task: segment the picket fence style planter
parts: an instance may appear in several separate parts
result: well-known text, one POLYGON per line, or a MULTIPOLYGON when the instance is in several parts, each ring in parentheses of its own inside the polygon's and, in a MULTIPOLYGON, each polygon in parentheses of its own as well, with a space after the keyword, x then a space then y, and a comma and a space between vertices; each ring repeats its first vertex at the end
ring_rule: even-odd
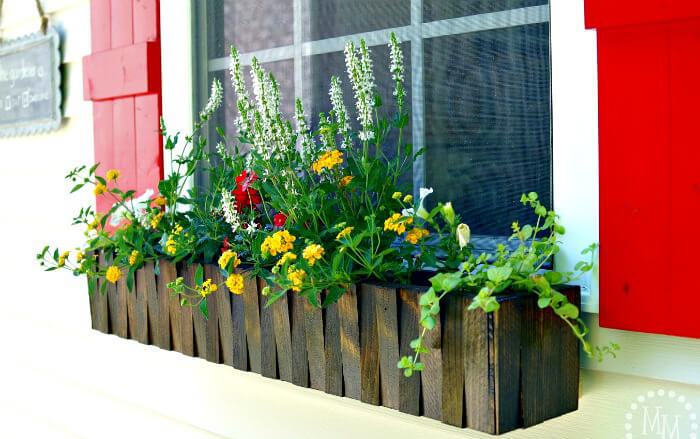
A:
MULTIPOLYGON (((172 264, 162 259, 157 275, 152 262, 137 271, 134 290, 129 292, 123 275, 118 284, 108 284, 106 294, 94 293, 89 297, 93 329, 179 352, 324 392, 439 420, 445 423, 495 434, 533 425, 577 409, 579 385, 579 345, 567 325, 551 311, 538 309, 534 297, 512 294, 499 297, 501 307, 497 313, 465 312, 470 296, 450 293, 442 302, 441 319, 426 340, 431 352, 421 357, 426 369, 407 379, 397 367, 400 357, 412 353, 408 343, 419 335, 419 297, 427 288, 370 284, 353 285, 335 304, 323 309, 315 308, 292 292, 268 308, 261 293, 265 281, 247 275, 244 294, 232 295, 225 287, 208 297, 209 320, 205 319, 197 309, 180 306, 179 299, 169 293, 166 285, 180 275, 192 286, 197 265, 172 264)), ((223 279, 217 265, 205 265, 205 276, 221 284, 223 279)), ((562 290, 573 304, 580 305, 580 292, 576 286, 562 290)))

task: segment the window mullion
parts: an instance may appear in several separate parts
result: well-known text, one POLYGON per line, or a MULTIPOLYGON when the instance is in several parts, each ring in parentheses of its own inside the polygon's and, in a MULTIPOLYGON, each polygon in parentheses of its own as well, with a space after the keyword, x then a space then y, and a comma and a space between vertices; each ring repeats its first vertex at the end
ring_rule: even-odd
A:
MULTIPOLYGON (((422 18, 423 0, 411 0, 411 22, 410 43, 411 65, 411 92, 412 134, 413 149, 414 153, 423 148, 425 143, 424 90, 423 57, 422 18)), ((418 200, 419 189, 425 186, 426 179, 425 170, 425 154, 421 154, 413 163, 413 189, 414 195, 418 200)))

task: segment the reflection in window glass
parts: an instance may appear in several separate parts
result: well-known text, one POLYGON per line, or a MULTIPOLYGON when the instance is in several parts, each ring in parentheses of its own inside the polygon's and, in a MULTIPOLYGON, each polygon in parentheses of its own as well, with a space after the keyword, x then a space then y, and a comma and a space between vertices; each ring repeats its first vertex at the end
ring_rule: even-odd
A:
POLYGON ((522 191, 537 191, 547 205, 551 197, 551 148, 549 26, 545 23, 429 39, 425 41, 425 69, 426 157, 427 183, 435 189, 434 200, 451 200, 475 234, 503 236, 510 234, 510 221, 517 218, 522 222, 533 220, 528 210, 517 201, 522 191))
POLYGON ((423 0, 423 21, 428 22, 459 17, 485 13, 502 11, 530 6, 547 5, 549 0, 423 0))
POLYGON ((304 41, 317 40, 401 26, 410 25, 410 0, 302 0, 303 7, 304 41))

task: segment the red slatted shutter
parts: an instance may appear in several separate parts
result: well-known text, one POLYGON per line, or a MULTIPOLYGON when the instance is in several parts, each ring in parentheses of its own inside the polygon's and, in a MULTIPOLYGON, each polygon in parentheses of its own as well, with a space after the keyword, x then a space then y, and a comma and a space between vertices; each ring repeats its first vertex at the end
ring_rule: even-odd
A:
MULTIPOLYGON (((84 87, 84 98, 93 102, 95 162, 99 162, 102 174, 113 167, 121 172, 119 187, 125 190, 135 189, 137 197, 149 188, 157 192, 157 185, 163 174, 162 149, 159 122, 161 114, 161 76, 160 53, 159 0, 91 0, 91 32, 92 54, 83 59, 84 87)), ((106 197, 97 197, 97 212, 106 212, 114 201, 106 197)))
POLYGON ((700 305, 699 285, 694 275, 699 270, 696 255, 700 250, 700 235, 697 224, 700 213, 700 142, 697 107, 700 97, 700 2, 693 0, 586 0, 586 27, 597 29, 598 47, 600 197, 600 324, 604 327, 700 338, 700 320, 696 315, 700 305))

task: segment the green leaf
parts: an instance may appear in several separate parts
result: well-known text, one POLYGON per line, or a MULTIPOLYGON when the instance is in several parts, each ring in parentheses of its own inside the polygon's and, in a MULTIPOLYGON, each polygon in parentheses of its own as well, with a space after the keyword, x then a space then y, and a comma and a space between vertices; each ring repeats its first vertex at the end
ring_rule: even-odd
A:
POLYGON ((428 315, 421 319, 420 324, 428 330, 432 330, 435 326, 436 325, 436 321, 432 316, 428 315))
POLYGON ((543 309, 549 306, 551 302, 551 297, 540 297, 537 303, 539 308, 542 309, 543 309))
POLYGON ((503 282, 509 278, 513 271, 511 267, 507 266, 498 267, 492 266, 487 271, 487 275, 488 279, 497 284, 503 282))
POLYGON ((574 304, 567 303, 555 310, 558 315, 564 318, 573 319, 577 319, 579 316, 579 310, 574 304))
POLYGON ((200 302, 199 307, 199 309, 206 320, 208 320, 208 310, 207 299, 205 298, 200 302))
POLYGON ((203 284, 204 278, 204 269, 202 265, 199 265, 196 270, 195 277, 195 282, 197 286, 201 286, 203 284))

